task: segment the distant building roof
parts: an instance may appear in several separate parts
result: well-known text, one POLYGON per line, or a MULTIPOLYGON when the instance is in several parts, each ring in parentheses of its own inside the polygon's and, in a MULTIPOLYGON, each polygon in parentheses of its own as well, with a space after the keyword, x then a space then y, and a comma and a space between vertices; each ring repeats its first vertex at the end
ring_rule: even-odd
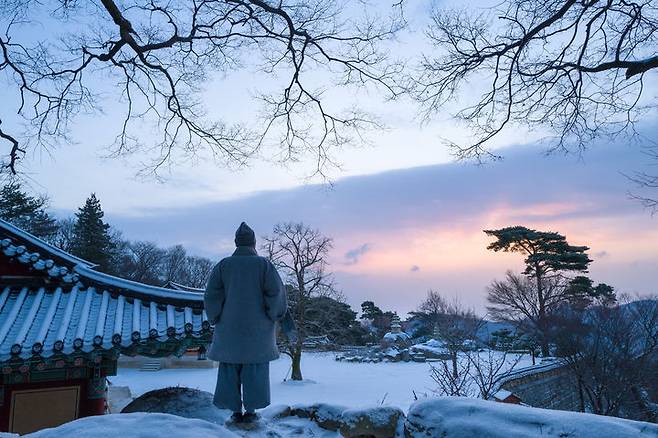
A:
POLYGON ((499 391, 504 390, 503 386, 509 382, 536 374, 543 373, 564 367, 565 363, 561 360, 551 360, 539 364, 517 369, 515 369, 502 373, 495 377, 493 392, 497 394, 499 391))
POLYGON ((0 219, 0 363, 13 359, 46 358, 52 355, 115 349, 125 354, 164 355, 183 350, 190 342, 210 339, 211 328, 203 307, 203 297, 196 293, 150 286, 95 271, 92 263, 73 256, 0 219))
POLYGON ((494 398, 497 400, 505 400, 511 396, 513 395, 513 393, 507 390, 501 389, 494 394, 494 398))

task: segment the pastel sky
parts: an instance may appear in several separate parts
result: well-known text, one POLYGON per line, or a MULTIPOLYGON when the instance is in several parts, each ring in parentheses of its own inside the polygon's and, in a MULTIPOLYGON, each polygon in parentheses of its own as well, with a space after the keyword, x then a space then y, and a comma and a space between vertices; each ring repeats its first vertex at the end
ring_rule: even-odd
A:
MULTIPOLYGON (((390 102, 376 90, 363 90, 355 95, 339 91, 329 93, 329 103, 356 103, 375 112, 388 128, 368 135, 369 144, 356 143, 334 154, 341 167, 329 170, 331 186, 316 178, 307 178, 313 168, 310 160, 282 164, 272 161, 273 151, 266 151, 247 168, 227 169, 204 158, 179 163, 162 173, 163 180, 136 176, 145 157, 139 154, 121 159, 103 158, 120 122, 117 103, 108 98, 104 113, 79 116, 72 128, 72 143, 53 150, 30 151, 26 179, 33 191, 49 193, 52 207, 61 215, 71 214, 93 190, 101 199, 109 221, 131 239, 152 240, 163 245, 182 243, 192 252, 218 259, 232 252, 232 234, 242 219, 263 236, 279 221, 303 221, 335 239, 330 265, 347 300, 356 308, 365 299, 374 299, 380 307, 404 313, 414 309, 430 287, 484 311, 487 284, 503 275, 507 269, 522 270, 520 256, 488 252, 484 229, 518 224, 564 233, 572 244, 591 246, 591 274, 595 281, 610 283, 620 291, 635 294, 658 293, 658 217, 653 217, 627 194, 634 188, 623 173, 651 169, 641 143, 632 143, 622 136, 614 142, 597 141, 581 156, 544 156, 545 145, 535 144, 545 133, 527 131, 515 126, 505 132, 493 144, 505 157, 504 161, 478 166, 468 163, 454 163, 439 139, 466 140, 470 133, 449 118, 449 107, 428 124, 420 124, 418 107, 405 99, 390 102)), ((203 95, 211 117, 248 118, 260 109, 252 97, 255 89, 271 81, 248 69, 215 77, 205 84, 203 95)), ((427 49, 421 41, 428 5, 421 2, 410 11, 410 30, 391 46, 394 53, 415 54, 427 49)), ((656 117, 648 114, 641 130, 644 135, 658 141, 656 117)), ((645 96, 656 98, 656 73, 647 78, 645 96)), ((144 128, 143 138, 147 143, 157 132, 144 128)), ((0 92, 0 102, 16 98, 5 90, 0 92)))
MULTIPOLYGON (((129 191, 132 186, 136 194, 148 190, 139 181, 113 183, 116 174, 95 169, 107 178, 106 184, 89 185, 74 174, 60 175, 53 198, 56 202, 64 185, 79 195, 78 203, 93 189, 104 200, 109 222, 123 230, 127 238, 152 240, 164 245, 182 243, 193 252, 218 259, 232 252, 233 232, 239 222, 245 220, 261 235, 266 234, 276 222, 302 221, 333 237, 335 242, 331 257, 331 267, 345 296, 354 307, 366 299, 373 299, 383 307, 405 312, 413 309, 431 287, 483 312, 485 304, 486 287, 493 279, 501 277, 507 269, 522 270, 521 257, 511 254, 493 253, 485 249, 489 240, 481 230, 518 224, 564 233, 572 244, 591 246, 591 274, 595 281, 613 284, 619 291, 634 294, 658 293, 655 280, 658 269, 658 221, 627 196, 632 187, 624 174, 645 168, 647 161, 640 148, 622 144, 599 144, 583 156, 543 156, 541 146, 516 146, 504 149, 505 160, 484 166, 460 163, 447 163, 339 178, 332 185, 306 184, 291 188, 263 190, 224 199, 177 203, 174 196, 156 196, 148 206, 133 206, 129 191)), ((184 189, 204 191, 203 181, 197 186, 189 182, 184 189)), ((164 183, 159 190, 166 193, 170 183, 164 183)), ((248 176, 232 175, 229 179, 239 180, 248 176)))

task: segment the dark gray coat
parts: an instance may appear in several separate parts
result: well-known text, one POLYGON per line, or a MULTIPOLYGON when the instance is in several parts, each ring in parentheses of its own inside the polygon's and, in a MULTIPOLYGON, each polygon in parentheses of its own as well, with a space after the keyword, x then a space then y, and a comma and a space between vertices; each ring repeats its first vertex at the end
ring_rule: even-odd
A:
POLYGON ((255 249, 250 247, 238 247, 232 255, 220 261, 213 269, 204 296, 205 309, 210 322, 215 325, 213 338, 207 357, 219 362, 248 364, 269 362, 280 357, 276 342, 276 322, 283 318, 287 309, 286 293, 280 277, 272 263, 264 257, 258 256, 255 249))

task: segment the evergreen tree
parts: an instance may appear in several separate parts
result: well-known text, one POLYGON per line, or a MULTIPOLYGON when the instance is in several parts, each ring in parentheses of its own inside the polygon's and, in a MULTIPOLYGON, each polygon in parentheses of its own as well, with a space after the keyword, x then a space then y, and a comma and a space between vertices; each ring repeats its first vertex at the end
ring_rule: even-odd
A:
MULTIPOLYGON (((541 349, 544 356, 549 355, 549 346, 547 337, 551 307, 555 307, 561 303, 567 303, 582 296, 583 287, 577 287, 585 277, 579 276, 574 287, 566 288, 561 286, 561 280, 571 273, 586 273, 591 260, 585 252, 590 249, 585 246, 574 246, 569 244, 564 236, 558 233, 538 231, 521 226, 513 226, 495 230, 483 230, 486 234, 497 239, 486 248, 494 251, 515 252, 525 255, 526 268, 524 273, 533 284, 528 284, 508 274, 508 282, 494 282, 489 291, 488 301, 500 307, 488 308, 500 313, 509 310, 519 311, 532 320, 534 325, 540 336, 541 349), (517 297, 524 297, 520 301, 517 297)), ((601 291, 602 295, 608 291, 601 291)))
POLYGON ((112 261, 116 244, 110 232, 110 225, 103 221, 104 214, 100 202, 93 192, 86 201, 84 206, 80 208, 76 214, 76 221, 73 228, 73 237, 71 243, 71 253, 83 259, 97 264, 100 271, 109 272, 112 270, 111 261, 112 261))
POLYGON ((362 314, 361 319, 368 319, 373 320, 378 317, 382 315, 383 313, 381 309, 375 305, 373 301, 365 301, 361 304, 362 314))
POLYGON ((349 305, 334 298, 323 296, 317 296, 309 299, 306 311, 306 319, 304 328, 308 336, 321 336, 325 335, 333 342, 337 344, 348 345, 364 345, 367 332, 356 319, 357 314, 353 311, 349 305))
POLYGON ((373 341, 378 341, 384 334, 390 330, 392 318, 397 314, 391 311, 383 311, 372 301, 365 301, 361 304, 362 314, 360 319, 366 320, 370 324, 373 331, 374 338, 373 341))
POLYGON ((3 186, 0 190, 0 218, 36 236, 45 240, 50 240, 57 234, 57 224, 55 219, 45 211, 49 200, 44 196, 34 197, 21 190, 20 184, 16 182, 12 182, 3 186))
POLYGON ((592 280, 586 276, 577 276, 569 281, 567 288, 568 293, 574 298, 570 299, 572 306, 580 309, 584 309, 593 304, 608 306, 613 305, 617 300, 615 292, 613 287, 604 283, 600 283, 595 286, 592 280))

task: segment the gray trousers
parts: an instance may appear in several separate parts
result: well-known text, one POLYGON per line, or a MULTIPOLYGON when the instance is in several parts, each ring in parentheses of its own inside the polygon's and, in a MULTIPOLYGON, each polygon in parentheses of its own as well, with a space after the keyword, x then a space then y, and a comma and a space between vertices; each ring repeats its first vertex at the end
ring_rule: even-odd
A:
POLYGON ((220 363, 218 369, 218 375, 216 388, 214 396, 214 404, 218 407, 224 409, 229 409, 235 412, 241 411, 243 404, 246 411, 250 411, 266 407, 270 404, 269 362, 257 364, 242 364, 220 363))

